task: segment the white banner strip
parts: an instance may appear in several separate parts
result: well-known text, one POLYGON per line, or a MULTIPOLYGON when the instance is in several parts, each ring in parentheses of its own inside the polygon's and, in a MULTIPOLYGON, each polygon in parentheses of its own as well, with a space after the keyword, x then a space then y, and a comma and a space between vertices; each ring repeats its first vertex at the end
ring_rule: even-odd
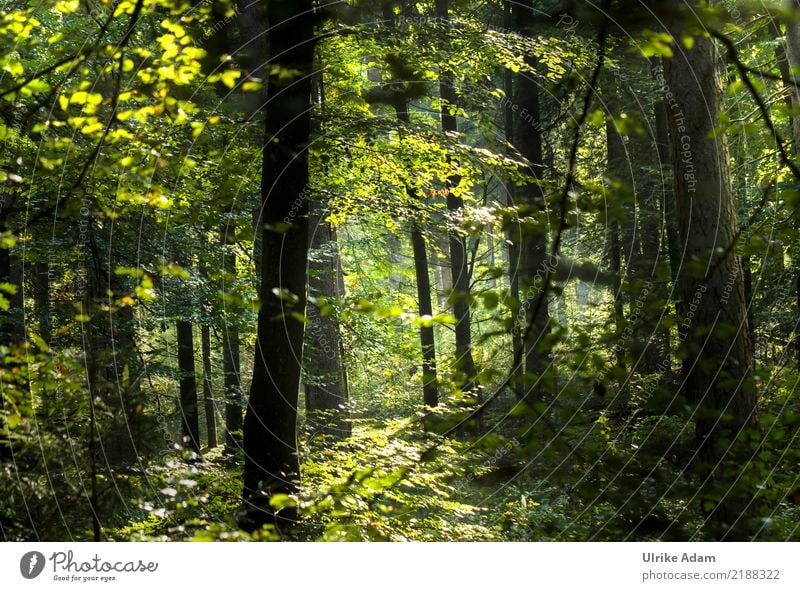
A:
POLYGON ((0 590, 76 589, 105 589, 117 591, 152 589, 232 590, 236 589, 354 591, 434 590, 485 591, 496 589, 611 589, 615 591, 653 589, 800 590, 800 543, 563 543, 500 544, 496 543, 431 544, 216 543, 0 543, 0 590))

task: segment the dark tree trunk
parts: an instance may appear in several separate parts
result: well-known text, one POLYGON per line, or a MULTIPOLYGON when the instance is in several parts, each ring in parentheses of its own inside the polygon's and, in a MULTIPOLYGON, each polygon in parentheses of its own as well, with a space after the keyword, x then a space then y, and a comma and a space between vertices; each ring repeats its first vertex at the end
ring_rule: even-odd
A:
POLYGON ((295 493, 300 471, 296 435, 307 284, 309 167, 307 150, 310 138, 311 78, 315 41, 313 4, 312 0, 271 0, 267 5, 270 39, 271 68, 267 93, 271 98, 265 117, 266 143, 263 153, 262 186, 262 261, 260 273, 260 302, 253 376, 245 419, 243 445, 245 456, 243 495, 248 510, 242 526, 253 530, 269 522, 287 526, 295 517, 292 511, 276 512, 268 502, 273 493, 295 493))
MULTIPOLYGON (((7 347, 14 345, 18 340, 18 332, 14 315, 15 311, 10 306, 8 310, 0 310, 0 345, 7 347)), ((11 284, 13 279, 12 270, 12 256, 9 248, 0 248, 0 282, 11 284)), ((13 459, 11 440, 5 437, 6 429, 3 418, 4 414, 0 412, 0 461, 7 461, 13 459)), ((6 209, 10 204, 8 199, 3 199, 0 209, 0 233, 6 230, 6 209)), ((6 410, 6 399, 3 392, 4 388, 0 387, 0 411, 6 410)), ((1 295, 11 302, 13 296, 5 291, 1 295)))
MULTIPOLYGON (((421 317, 432 315, 431 288, 427 260, 425 237, 415 224, 410 232, 414 258, 418 300, 418 310, 421 317)), ((434 407, 438 405, 438 395, 434 332, 433 326, 420 326, 420 341, 422 350, 423 366, 423 401, 426 407, 434 407)))
MULTIPOLYGON (((607 222, 610 266, 613 277, 613 303, 615 326, 615 342, 619 345, 623 334, 625 317, 624 312, 622 254, 622 243, 620 223, 613 212, 607 222)), ((626 157, 624 143, 613 122, 606 121, 607 171, 609 179, 613 182, 625 181, 628 163, 626 157)), ((615 347, 616 355, 615 363, 621 368, 625 368, 625 346, 615 347)), ((605 103, 612 108, 618 105, 618 101, 613 98, 616 91, 609 89, 605 103)), ((619 116, 619 112, 610 112, 610 117, 619 116)), ((611 193, 615 194, 619 191, 612 188, 611 193)), ((611 80, 609 86, 613 85, 616 81, 611 80)))
POLYGON ((752 345, 754 360, 757 356, 757 349, 755 337, 755 324, 753 310, 753 285, 750 255, 747 256, 742 256, 740 262, 743 272, 744 294, 747 313, 748 326, 752 345))
MULTIPOLYGON (((419 226, 418 222, 414 221, 411 226, 411 240, 413 252, 415 269, 415 276, 418 298, 418 312, 420 317, 433 316, 432 301, 432 295, 427 250, 425 238, 419 226)), ((438 405, 438 391, 434 327, 430 326, 420 326, 420 341, 422 356, 422 367, 423 403, 426 407, 434 407, 438 405)), ((407 101, 400 99, 395 106, 395 113, 398 120, 406 125, 410 124, 407 101)), ((389 27, 394 27, 393 2, 385 1, 382 5, 384 21, 389 27)), ((414 189, 409 187, 407 190, 413 204, 421 199, 414 189)))
POLYGON ((52 325, 50 294, 50 264, 46 261, 39 261, 33 264, 34 281, 33 282, 33 292, 39 327, 39 335, 45 342, 49 344, 51 339, 52 325))
MULTIPOLYGON (((607 222, 609 239, 610 261, 610 267, 613 278, 612 286, 613 294, 613 303, 615 330, 615 341, 619 342, 623 334, 625 318, 622 285, 621 245, 620 230, 620 223, 616 220, 610 220, 607 222)), ((624 348, 620 347, 615 349, 616 353, 615 361, 618 367, 624 369, 625 367, 625 361, 624 348)), ((611 146, 609 141, 609 161, 611 158, 611 146)))
MULTIPOLYGON (((654 104, 656 143, 659 163, 662 173, 662 178, 666 179, 663 186, 663 211, 665 234, 672 282, 676 286, 681 263, 681 248, 678 223, 677 207, 675 201, 674 182, 672 178, 671 147, 669 135, 667 105, 663 98, 658 98, 654 104)), ((662 79, 664 70, 659 59, 653 57, 650 62, 653 75, 659 83, 662 79)))
POLYGON ((210 337, 210 327, 206 324, 201 325, 201 341, 203 373, 203 394, 207 436, 207 443, 209 448, 213 448, 217 446, 216 412, 215 403, 213 396, 212 383, 211 348, 210 337))
MULTIPOLYGON (((792 153, 796 160, 800 153, 800 117, 797 113, 797 109, 800 109, 800 75, 797 71, 800 67, 800 24, 794 20, 786 22, 786 46, 784 50, 785 60, 780 60, 781 70, 784 75, 788 74, 791 83, 787 85, 789 89, 790 105, 793 113, 791 117, 792 141, 792 153)), ((792 260, 793 272, 795 279, 796 304, 796 312, 800 315, 800 262, 800 249, 796 246, 792 260)), ((794 326, 795 337, 795 351, 797 368, 800 369, 800 331, 794 326)), ((796 0, 787 0, 787 7, 794 12, 795 19, 800 13, 800 2, 796 0)), ((800 217, 795 209, 794 218, 796 223, 800 217)), ((781 263, 783 258, 781 253, 781 263)))
POLYGON ((194 348, 192 322, 180 320, 176 322, 178 354, 178 364, 180 375, 180 406, 182 433, 185 444, 196 452, 200 451, 199 417, 198 411, 197 384, 195 369, 194 348))
MULTIPOLYGON (((222 330, 223 381, 225 416, 225 439, 226 453, 231 454, 240 448, 244 406, 241 387, 239 334, 237 320, 237 309, 231 309, 223 319, 222 330)), ((223 248, 223 257, 222 266, 224 279, 220 289, 225 293, 232 291, 231 286, 236 279, 237 269, 237 262, 235 252, 228 247, 232 242, 232 228, 226 224, 221 228, 220 238, 223 248)))
MULTIPOLYGON (((542 129, 539 101, 539 88, 531 73, 521 71, 516 76, 514 145, 522 156, 528 161, 528 166, 522 171, 531 179, 527 184, 516 188, 515 197, 522 216, 521 225, 521 238, 519 246, 521 302, 527 312, 525 326, 521 329, 528 334, 523 343, 525 364, 525 399, 534 399, 542 386, 535 387, 536 380, 540 383, 548 363, 548 352, 539 349, 538 344, 548 334, 550 321, 547 300, 548 294, 542 293, 547 251, 547 234, 543 186, 542 129), (538 299, 542 303, 537 306, 538 299)), ((514 27, 517 31, 530 33, 534 18, 533 9, 515 3, 512 12, 514 27)), ((533 56, 525 55, 525 65, 533 70, 537 64, 533 56)))
POLYGON ((745 540, 753 534, 755 476, 748 470, 754 466, 758 416, 754 384, 751 378, 752 352, 746 315, 743 277, 738 258, 732 248, 736 229, 736 219, 730 178, 728 149, 724 135, 712 135, 722 103, 722 87, 713 40, 696 36, 692 49, 684 49, 681 43, 682 33, 676 26, 673 31, 676 47, 682 47, 665 65, 670 129, 679 225, 686 256, 679 281, 684 313, 680 326, 681 338, 684 342, 683 382, 682 391, 693 412, 696 428, 697 451, 696 472, 700 480, 699 497, 710 536, 723 540, 745 540))
MULTIPOLYGON (((0 291, 0 295, 10 303, 7 310, 0 310, 0 344, 5 345, 18 344, 25 338, 23 316, 21 274, 19 261, 9 248, 0 248, 0 282, 14 286, 16 291, 12 293, 6 290, 0 291)), ((0 198, 0 232, 6 231, 8 210, 12 205, 12 198, 4 196, 0 198)))
POLYGON ((309 226, 311 250, 308 267, 308 296, 315 299, 315 303, 310 303, 307 309, 307 321, 303 365, 308 425, 313 435, 327 435, 338 439, 348 437, 351 433, 347 414, 348 394, 346 386, 340 346, 341 338, 338 321, 333 305, 343 295, 338 289, 338 276, 340 271, 338 246, 335 229, 325 219, 326 213, 321 202, 314 200, 310 204, 309 226))
MULTIPOLYGON (((508 270, 510 295, 513 300, 521 304, 520 297, 519 267, 520 263, 519 245, 522 239, 520 223, 512 222, 506 233, 509 266, 508 270)), ((514 72, 510 69, 504 69, 504 89, 505 93, 504 114, 504 133, 509 152, 513 152, 511 145, 515 145, 514 130, 514 121, 515 113, 513 101, 514 96, 514 72)), ((513 357, 512 378, 511 382, 518 397, 522 397, 524 393, 521 381, 521 376, 524 365, 522 346, 522 332, 525 328, 515 319, 512 330, 512 353, 513 357)), ((510 1, 504 1, 504 27, 510 30, 512 22, 510 1)), ((511 208, 514 204, 514 191, 510 185, 506 189, 506 206, 511 208)))
POLYGON ((226 449, 228 453, 232 453, 240 447, 240 441, 243 418, 243 409, 240 376, 240 357, 238 327, 235 323, 226 323, 223 327, 223 337, 222 341, 225 402, 226 449))
MULTIPOLYGON (((466 237, 458 230, 450 230, 449 247, 453 287, 451 299, 456 322, 455 329, 455 367, 464 392, 473 391, 476 372, 472 352, 470 305, 470 288, 466 237)), ((457 104, 453 73, 442 67, 440 74, 441 124, 443 133, 454 133, 458 131, 455 111, 457 104)), ((463 200, 452 191, 461 181, 457 176, 452 176, 446 180, 447 208, 451 216, 451 223, 457 224, 463 211, 463 200)), ((440 22, 446 22, 449 18, 449 0, 436 0, 436 15, 440 22)))

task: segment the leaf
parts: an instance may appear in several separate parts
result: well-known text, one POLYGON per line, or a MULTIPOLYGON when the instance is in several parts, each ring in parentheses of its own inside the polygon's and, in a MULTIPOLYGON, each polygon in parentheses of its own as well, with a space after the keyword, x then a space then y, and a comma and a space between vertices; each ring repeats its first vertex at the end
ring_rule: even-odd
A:
POLYGON ((241 72, 237 70, 226 70, 220 75, 220 79, 223 84, 228 88, 233 89, 236 84, 236 80, 241 76, 241 72))
POLYGON ((288 302, 292 304, 299 302, 299 297, 287 289, 285 288, 279 288, 277 287, 272 289, 272 293, 281 300, 288 302))

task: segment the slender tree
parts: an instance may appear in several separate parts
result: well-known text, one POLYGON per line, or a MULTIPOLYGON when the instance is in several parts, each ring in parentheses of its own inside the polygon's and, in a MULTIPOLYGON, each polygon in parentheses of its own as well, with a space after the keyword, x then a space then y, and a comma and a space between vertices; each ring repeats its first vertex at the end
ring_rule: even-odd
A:
MULTIPOLYGON (((432 298, 426 239, 418 220, 412 220, 410 231, 414 262, 418 301, 418 312, 421 317, 431 317, 433 313, 432 298)), ((427 407, 434 407, 438 405, 438 394, 435 337, 433 325, 422 324, 419 329, 422 360, 423 404, 427 407)), ((408 96, 403 92, 396 92, 392 104, 398 121, 406 126, 410 125, 408 96)), ((382 7, 384 24, 394 29, 393 1, 384 1, 382 7)), ((406 189, 411 202, 416 204, 421 200, 416 190, 409 185, 406 189)), ((403 86, 409 81, 393 80, 392 87, 403 86)))
MULTIPOLYGON (((508 271, 509 279, 510 295, 514 301, 520 302, 520 283, 519 279, 520 263, 519 245, 522 239, 520 224, 515 221, 510 224, 506 234, 509 267, 508 271)), ((513 152, 515 120, 514 97, 514 73, 512 69, 504 68, 504 90, 506 98, 503 111, 504 133, 509 152, 513 152)), ((512 358, 515 364, 512 369, 513 387, 518 397, 522 397, 524 393, 520 377, 524 368, 524 359, 522 353, 522 329, 516 322, 512 332, 512 358)), ((512 24, 512 2, 505 0, 504 5, 504 27, 510 31, 512 24)), ((511 186, 506 186, 506 206, 510 208, 514 206, 514 191, 511 186)))
POLYGON ((193 332, 192 323, 185 320, 180 320, 176 323, 178 354, 178 365, 180 373, 180 407, 182 432, 186 445, 196 452, 200 451, 200 437, 197 392, 197 382, 195 368, 193 332))
MULTIPOLYGON (((453 288, 452 295, 453 311, 456 319, 455 334, 455 341, 456 368, 461 375, 462 389, 466 392, 473 391, 476 372, 472 352, 470 304, 470 283, 468 267, 468 254, 466 237, 456 229, 450 231, 449 246, 453 288)), ((442 66, 440 73, 441 128, 445 134, 458 132, 456 113, 457 99, 453 72, 447 66, 442 66)), ((451 175, 446 181, 447 199, 447 209, 451 216, 451 223, 457 224, 464 207, 463 199, 454 192, 460 182, 458 175, 451 175)), ((436 0, 436 18, 446 26, 449 21, 449 0, 436 0)))
MULTIPOLYGON (((227 454, 234 453, 241 445, 240 436, 243 423, 243 400, 241 388, 239 330, 235 310, 226 310, 222 322, 222 333, 221 337, 222 347, 224 404, 225 412, 225 445, 227 454)), ((223 248, 221 267, 223 272, 223 277, 221 289, 224 294, 231 291, 230 285, 236 279, 237 265, 236 255, 232 247, 233 239, 231 235, 234 229, 225 223, 220 230, 220 241, 223 248)))
POLYGON ((269 51, 271 57, 267 86, 268 101, 265 118, 266 142, 263 152, 262 185, 262 257, 260 275, 258 323, 253 376, 244 423, 244 498, 248 510, 242 526, 255 529, 267 523, 286 525, 295 518, 291 510, 277 514, 268 501, 274 493, 294 493, 299 475, 296 433, 307 285, 309 168, 307 151, 310 139, 311 77, 315 44, 313 2, 309 0, 271 0, 267 5, 267 19, 270 24, 269 51))
POLYGON ((213 448, 217 446, 216 412, 212 386, 211 342, 210 335, 210 328, 208 324, 201 324, 201 342, 203 374, 203 395, 208 447, 213 448))
MULTIPOLYGON (((515 199, 521 215, 519 248, 520 298, 527 315, 524 329, 526 337, 523 342, 525 366, 525 398, 531 400, 535 395, 534 383, 541 378, 547 366, 547 352, 541 350, 536 344, 549 333, 549 314, 547 305, 538 306, 536 317, 532 317, 537 308, 536 300, 541 297, 541 280, 545 266, 547 251, 547 234, 543 185, 542 130, 538 84, 534 77, 536 61, 533 55, 526 55, 524 59, 526 68, 517 74, 514 101, 519 116, 515 117, 514 144, 520 154, 529 163, 521 171, 529 177, 529 182, 515 189, 515 199)), ((535 13, 530 3, 515 3, 512 9, 513 28, 522 34, 530 34, 534 20, 535 13)))

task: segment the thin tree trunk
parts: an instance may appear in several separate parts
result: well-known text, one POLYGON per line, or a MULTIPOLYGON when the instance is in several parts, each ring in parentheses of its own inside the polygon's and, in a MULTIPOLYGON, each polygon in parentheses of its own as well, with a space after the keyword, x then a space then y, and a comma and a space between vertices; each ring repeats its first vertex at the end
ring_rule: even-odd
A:
POLYGON ((691 49, 684 48, 680 28, 674 25, 673 34, 678 51, 665 65, 677 207, 681 239, 685 246, 686 260, 679 281, 685 316, 679 325, 685 351, 682 392, 693 409, 697 446, 696 473, 700 480, 699 497, 710 535, 719 540, 747 540, 753 532, 753 492, 756 488, 755 476, 747 469, 754 466, 754 446, 750 443, 757 439, 758 415, 754 384, 752 378, 752 349, 746 315, 743 277, 738 258, 732 248, 737 225, 730 177, 727 143, 723 135, 713 134, 722 102, 722 87, 713 40, 697 36, 691 49))
MULTIPOLYGON (((470 305, 470 291, 466 237, 457 230, 451 230, 449 240, 450 259, 453 279, 453 289, 451 298, 455 320, 455 365, 464 393, 473 391, 476 373, 472 352, 470 305)), ((455 111, 457 104, 453 73, 445 68, 440 71, 441 128, 444 133, 456 133, 458 129, 455 111)), ((463 211, 463 200, 453 192, 460 182, 460 178, 454 175, 446 180, 447 207, 452 223, 457 223, 463 211)), ((436 0, 436 17, 445 24, 449 19, 449 0, 436 0)))
POLYGON ((240 447, 241 443, 240 439, 243 421, 243 410, 240 377, 240 353, 238 327, 235 323, 226 322, 223 326, 223 337, 222 341, 225 402, 225 428, 226 434, 225 443, 227 453, 232 453, 240 447))
POLYGON ((50 264, 46 261, 37 261, 33 266, 34 279, 33 284, 34 298, 39 327, 39 335, 48 345, 51 341, 52 323, 50 304, 50 264))
POLYGON ((448 297, 453 288, 451 267, 449 252, 449 239, 446 234, 437 232, 431 239, 431 258, 434 259, 434 267, 437 295, 437 301, 439 308, 445 310, 449 308, 448 297))
MULTIPOLYGON (((222 331, 223 378, 224 403, 225 411, 225 439, 226 453, 233 454, 241 445, 241 433, 243 421, 243 400, 241 388, 239 334, 237 319, 237 309, 228 310, 223 320, 222 331)), ((237 274, 237 261, 235 252, 229 247, 233 241, 231 236, 232 228, 226 224, 220 228, 220 240, 223 247, 223 259, 222 263, 223 279, 221 290, 225 293, 232 292, 231 284, 235 281, 237 274)))
MULTIPOLYGON (((517 205, 522 211, 521 238, 519 247, 520 263, 520 285, 522 305, 527 312, 524 330, 530 326, 523 344, 526 380, 525 399, 534 400, 541 389, 541 380, 547 366, 548 352, 540 350, 537 345, 548 334, 550 321, 547 300, 548 294, 541 293, 543 272, 546 265, 547 237, 544 214, 543 170, 541 124, 538 86, 531 73, 521 71, 516 76, 517 81, 515 99, 518 114, 515 118, 514 141, 519 153, 530 163, 523 171, 531 181, 515 190, 517 205), (544 298, 544 303, 538 306, 536 317, 532 317, 540 298, 544 298), (535 381, 540 382, 538 387, 533 386, 535 381)), ((514 27, 517 31, 530 33, 533 23, 534 13, 531 7, 514 4, 512 12, 514 27)), ((534 56, 525 55, 525 65, 532 70, 536 63, 534 56)))
MULTIPOLYGON (((615 327, 615 333, 616 339, 620 339, 624 329, 624 306, 622 290, 621 243, 620 236, 620 226, 617 220, 608 221, 610 237, 609 243, 610 253, 610 265, 613 276, 612 291, 613 289, 613 304, 615 327)), ((624 348, 620 347, 615 349, 617 353, 615 361, 618 367, 625 369, 624 348)), ((609 145, 609 156, 611 149, 609 145)))
POLYGON ((178 354, 178 363, 180 375, 180 405, 182 432, 185 444, 196 452, 200 452, 200 440, 196 374, 195 369, 194 348, 192 323, 184 320, 180 320, 176 322, 178 354))
MULTIPOLYGON (((411 236, 414 259, 418 298, 418 310, 421 317, 432 316, 431 288, 427 262, 426 246, 423 234, 416 225, 412 225, 411 236)), ((438 394, 435 349, 434 330, 432 325, 422 325, 420 329, 420 342, 422 350, 423 366, 423 401, 425 406, 434 407, 438 405, 438 394)))
POLYGON ((263 152, 262 189, 262 261, 260 273, 260 302, 253 376, 245 419, 243 444, 245 455, 243 496, 248 509, 241 526, 255 530, 268 522, 288 526, 297 514, 291 509, 276 512, 268 502, 274 493, 290 494, 296 491, 300 471, 296 434, 307 287, 309 170, 307 149, 310 141, 311 77, 315 42, 313 2, 309 0, 271 0, 267 5, 270 39, 271 68, 267 93, 271 98, 265 117, 266 143, 263 152))
POLYGON ((213 398, 210 332, 210 328, 206 323, 201 326, 201 341, 203 373, 203 388, 204 406, 207 435, 207 443, 209 448, 215 448, 218 444, 217 440, 216 417, 215 402, 213 398))
MULTIPOLYGON (((519 273, 520 262, 519 245, 521 241, 521 225, 517 222, 511 222, 506 235, 509 269, 508 268, 510 296, 513 300, 521 305, 519 273)), ((504 89, 506 99, 504 105, 504 133, 509 152, 513 153, 512 147, 515 143, 514 134, 514 72, 507 67, 504 71, 504 89)), ((524 393, 521 381, 521 377, 524 361, 522 354, 522 332, 525 328, 515 319, 512 330, 512 353, 513 357, 512 380, 513 387, 518 397, 522 397, 524 393)), ((511 9, 512 2, 505 0, 504 5, 504 25, 506 29, 510 30, 512 24, 511 9)), ((514 205, 513 189, 509 186, 506 190, 506 206, 510 208, 514 205)))
MULTIPOLYGON (((410 233, 414 259, 416 284, 418 297, 418 312, 420 317, 432 317, 433 313, 430 277, 426 244, 425 238, 417 222, 412 222, 410 233)), ((420 325, 420 341, 422 357, 422 367, 423 403, 425 407, 436 407, 438 403, 438 392, 434 329, 432 325, 428 326, 420 325)), ((401 99, 395 105, 395 113, 398 120, 406 125, 410 124, 407 101, 401 99)), ((393 2, 385 1, 382 5, 384 21, 389 27, 394 27, 393 2)), ((421 199, 413 188, 408 187, 407 192, 413 204, 421 199)))

